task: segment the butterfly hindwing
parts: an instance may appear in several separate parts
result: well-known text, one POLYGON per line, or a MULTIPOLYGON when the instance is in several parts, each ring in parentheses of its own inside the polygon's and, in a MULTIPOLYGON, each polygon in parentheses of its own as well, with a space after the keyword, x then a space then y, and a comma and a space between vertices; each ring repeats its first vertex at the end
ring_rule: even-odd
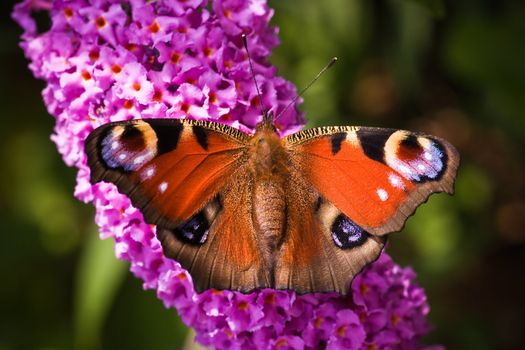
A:
POLYGON ((287 199, 287 221, 285 238, 282 244, 275 271, 275 289, 293 289, 301 293, 316 292, 339 292, 343 294, 347 293, 352 279, 369 263, 376 260, 385 244, 386 237, 373 236, 354 223, 332 204, 323 198, 321 194, 305 181, 300 173, 294 173, 291 177, 287 199))
POLYGON ((306 130, 289 136, 284 140, 289 150, 292 166, 304 176, 304 180, 319 191, 326 199, 332 203, 354 222, 365 230, 375 235, 381 235, 400 230, 407 219, 422 202, 426 201, 430 194, 436 192, 453 193, 453 184, 459 163, 459 156, 454 147, 444 140, 427 135, 392 129, 357 127, 322 127, 306 130))
POLYGON ((270 268, 262 257, 264 248, 260 243, 253 224, 251 212, 252 197, 250 173, 241 168, 220 193, 220 197, 212 205, 220 206, 220 212, 210 228, 206 241, 203 245, 186 244, 170 231, 164 229, 157 232, 167 256, 177 261, 190 272, 193 278, 195 288, 199 293, 209 288, 235 290, 246 292, 259 288, 272 287, 270 268))

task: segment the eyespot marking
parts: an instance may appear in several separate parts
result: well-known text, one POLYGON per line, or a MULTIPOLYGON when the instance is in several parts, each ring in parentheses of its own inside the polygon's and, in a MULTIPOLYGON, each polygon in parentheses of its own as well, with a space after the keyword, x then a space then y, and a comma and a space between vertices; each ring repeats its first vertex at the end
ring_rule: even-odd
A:
POLYGON ((357 247, 365 243, 369 234, 343 214, 340 214, 334 221, 331 227, 331 231, 332 237, 334 241, 337 246, 343 249, 349 249, 357 247))
POLYGON ((397 131, 390 136, 385 145, 385 160, 388 165, 406 179, 417 182, 421 182, 433 180, 437 180, 442 176, 446 169, 447 154, 444 148, 439 141, 423 136, 417 136, 404 131, 397 131))
POLYGON ((397 158, 403 161, 410 161, 419 158, 423 152, 423 150, 417 139, 417 137, 411 134, 407 134, 399 143, 396 150, 396 154, 397 158))
POLYGON ((118 124, 108 129, 102 136, 100 140, 100 157, 103 164, 110 169, 116 169, 120 168, 126 172, 137 170, 156 156, 156 137, 155 133, 148 124, 141 120, 137 120, 124 124, 118 124))
POLYGON ((204 213, 201 211, 195 215, 187 221, 183 223, 173 230, 173 233, 181 240, 186 243, 197 245, 203 244, 206 240, 209 232, 209 223, 204 213))

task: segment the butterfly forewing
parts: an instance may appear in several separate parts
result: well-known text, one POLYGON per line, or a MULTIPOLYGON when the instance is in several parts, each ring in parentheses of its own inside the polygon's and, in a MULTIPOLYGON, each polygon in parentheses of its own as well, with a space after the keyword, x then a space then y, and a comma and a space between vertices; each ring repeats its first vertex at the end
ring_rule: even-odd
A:
POLYGON ((141 209, 148 222, 174 228, 181 222, 187 220, 212 199, 232 174, 232 170, 245 152, 244 139, 246 135, 232 128, 219 124, 211 125, 205 122, 185 121, 170 119, 152 119, 117 122, 104 125, 92 133, 86 141, 86 147, 92 182, 105 181, 115 183, 121 192, 129 196, 135 206, 141 209))

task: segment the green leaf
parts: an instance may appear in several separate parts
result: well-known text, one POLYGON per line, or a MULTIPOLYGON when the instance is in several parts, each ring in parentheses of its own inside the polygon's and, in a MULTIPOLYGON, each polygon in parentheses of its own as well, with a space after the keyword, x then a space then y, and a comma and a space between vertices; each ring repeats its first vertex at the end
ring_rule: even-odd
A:
POLYGON ((100 240, 97 233, 93 232, 87 240, 78 268, 76 284, 75 305, 75 348, 81 350, 101 349, 101 331, 116 295, 124 280, 127 270, 127 264, 116 259, 114 252, 114 243, 110 240, 100 240))

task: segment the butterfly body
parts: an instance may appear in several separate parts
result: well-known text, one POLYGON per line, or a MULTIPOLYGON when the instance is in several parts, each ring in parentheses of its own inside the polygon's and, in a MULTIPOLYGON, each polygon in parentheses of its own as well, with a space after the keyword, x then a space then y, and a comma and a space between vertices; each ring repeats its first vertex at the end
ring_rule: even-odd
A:
POLYGON ((286 224, 286 188, 289 181, 289 159, 281 140, 270 122, 262 122, 258 127, 251 141, 251 160, 248 170, 251 174, 251 180, 253 184, 252 197, 252 212, 254 227, 265 247, 263 251, 267 262, 269 266, 273 265, 273 260, 276 251, 279 247, 285 233, 284 229, 286 224))
POLYGON ((246 292, 259 288, 291 289, 301 292, 347 292, 352 279, 364 266, 377 258, 385 243, 387 233, 400 230, 409 215, 434 192, 452 192, 459 159, 457 152, 448 142, 431 136, 392 129, 349 127, 322 127, 303 131, 280 139, 270 116, 265 116, 252 136, 214 122, 170 119, 150 119, 116 122, 101 126, 87 138, 86 147, 93 182, 103 181, 112 182, 140 208, 146 221, 157 226, 157 234, 166 256, 180 262, 192 275, 198 292, 209 288, 238 290, 246 292))

